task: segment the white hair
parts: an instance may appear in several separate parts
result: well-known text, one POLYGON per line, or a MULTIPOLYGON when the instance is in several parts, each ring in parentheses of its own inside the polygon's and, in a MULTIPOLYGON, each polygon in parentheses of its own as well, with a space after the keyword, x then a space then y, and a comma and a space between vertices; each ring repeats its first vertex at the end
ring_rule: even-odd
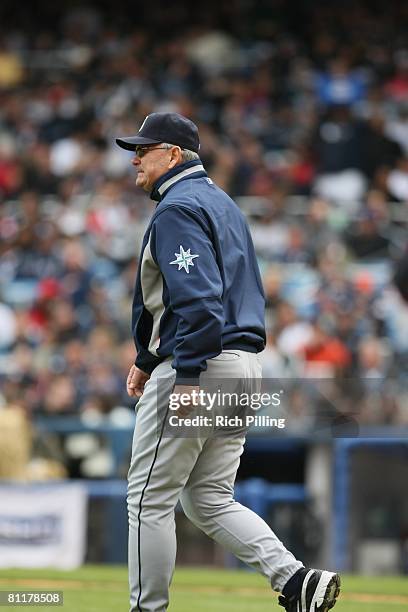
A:
MULTIPOLYGON (((182 160, 183 162, 187 162, 199 159, 199 155, 195 152, 187 149, 184 149, 180 147, 182 155, 182 160)), ((174 146, 178 146, 168 143, 162 143, 165 148, 169 149, 173 147, 174 146)))

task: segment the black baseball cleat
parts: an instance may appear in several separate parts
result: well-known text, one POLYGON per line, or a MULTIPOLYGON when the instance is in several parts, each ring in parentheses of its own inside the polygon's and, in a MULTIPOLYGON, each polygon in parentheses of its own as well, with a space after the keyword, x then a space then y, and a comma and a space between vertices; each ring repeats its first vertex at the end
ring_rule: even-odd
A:
POLYGON ((300 591, 296 594, 289 597, 281 595, 278 600, 280 605, 288 612, 326 612, 334 607, 338 596, 340 592, 340 576, 332 572, 321 570, 309 569, 305 575, 302 582, 300 591))

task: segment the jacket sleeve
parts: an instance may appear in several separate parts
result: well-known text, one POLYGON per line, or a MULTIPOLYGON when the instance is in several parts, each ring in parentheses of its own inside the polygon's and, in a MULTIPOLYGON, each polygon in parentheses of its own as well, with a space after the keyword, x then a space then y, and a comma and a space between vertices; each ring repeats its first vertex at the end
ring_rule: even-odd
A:
POLYGON ((156 366, 161 362, 160 358, 154 357, 148 350, 144 349, 140 349, 137 354, 135 361, 135 365, 141 370, 150 375, 156 366))
POLYGON ((153 248, 152 253, 162 273, 169 296, 170 305, 178 320, 176 336, 176 347, 172 364, 177 373, 176 383, 197 381, 201 371, 206 369, 206 360, 219 354, 222 350, 222 331, 224 327, 224 316, 222 300, 223 286, 214 248, 211 239, 211 233, 206 220, 198 214, 183 206, 171 206, 158 215, 153 227, 153 248))

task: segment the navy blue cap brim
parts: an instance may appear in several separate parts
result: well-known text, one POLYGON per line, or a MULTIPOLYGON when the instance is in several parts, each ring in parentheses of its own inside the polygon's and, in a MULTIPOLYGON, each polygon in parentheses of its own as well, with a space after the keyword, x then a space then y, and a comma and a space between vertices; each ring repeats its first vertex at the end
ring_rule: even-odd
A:
POLYGON ((155 140, 148 138, 137 136, 132 137, 122 138, 117 138, 116 141, 117 145, 126 150, 135 151, 135 147, 138 145, 142 145, 157 144, 163 141, 155 140))

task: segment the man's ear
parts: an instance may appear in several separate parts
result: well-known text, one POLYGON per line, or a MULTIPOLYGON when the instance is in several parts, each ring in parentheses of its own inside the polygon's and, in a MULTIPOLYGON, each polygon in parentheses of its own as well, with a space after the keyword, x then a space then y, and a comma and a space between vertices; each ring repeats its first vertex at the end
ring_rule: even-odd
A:
POLYGON ((169 165, 170 168, 173 168, 178 164, 182 162, 182 155, 181 148, 177 146, 174 146, 171 150, 171 155, 169 165))

